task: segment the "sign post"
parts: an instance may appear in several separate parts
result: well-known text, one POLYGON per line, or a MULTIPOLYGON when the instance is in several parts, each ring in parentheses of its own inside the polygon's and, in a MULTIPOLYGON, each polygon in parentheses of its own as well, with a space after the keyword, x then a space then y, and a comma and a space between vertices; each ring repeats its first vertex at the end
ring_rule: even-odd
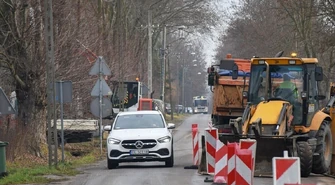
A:
MULTIPOLYGON (((99 56, 91 69, 89 73, 89 75, 98 75, 99 78, 93 88, 91 92, 91 96, 95 97, 98 96, 99 98, 99 115, 100 119, 99 124, 100 147, 100 151, 102 155, 102 127, 103 107, 103 96, 110 95, 112 94, 111 90, 106 82, 103 77, 103 75, 110 76, 111 72, 107 65, 106 65, 105 61, 102 56, 99 56)), ((92 109, 92 103, 94 107, 95 106, 94 99, 91 103, 91 111, 92 109)), ((108 105, 112 103, 108 101, 104 101, 104 103, 108 104, 108 105)), ((92 112, 95 116, 97 115, 92 112)))
MULTIPOLYGON (((70 81, 61 81, 63 80, 56 82, 56 94, 55 98, 57 103, 60 103, 60 109, 61 127, 61 139, 62 157, 62 162, 64 162, 64 137, 63 112, 63 104, 66 103, 71 103, 72 101, 72 82, 70 81)), ((57 125, 56 126, 57 128, 57 125)))

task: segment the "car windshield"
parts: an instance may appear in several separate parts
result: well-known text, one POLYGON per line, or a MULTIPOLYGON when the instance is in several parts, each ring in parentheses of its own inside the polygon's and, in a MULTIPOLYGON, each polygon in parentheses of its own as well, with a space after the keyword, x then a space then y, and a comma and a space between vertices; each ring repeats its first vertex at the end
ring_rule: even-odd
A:
MULTIPOLYGON (((288 100, 287 96, 288 97, 295 94, 295 91, 289 90, 289 92, 279 94, 275 93, 282 87, 280 87, 284 82, 285 75, 287 78, 288 83, 292 83, 297 89, 297 94, 302 91, 303 83, 303 70, 302 66, 289 66, 271 65, 270 68, 270 80, 268 96, 270 98, 280 97, 288 100)), ((251 76, 249 93, 250 101, 256 104, 263 100, 266 93, 265 90, 266 69, 265 65, 260 65, 254 66, 252 68, 251 76)))
POLYGON ((194 106, 207 106, 207 100, 195 100, 194 102, 194 106))
POLYGON ((156 128, 164 128, 165 126, 162 116, 159 114, 131 114, 127 115, 122 115, 118 116, 116 120, 114 125, 114 129, 137 129, 156 128))

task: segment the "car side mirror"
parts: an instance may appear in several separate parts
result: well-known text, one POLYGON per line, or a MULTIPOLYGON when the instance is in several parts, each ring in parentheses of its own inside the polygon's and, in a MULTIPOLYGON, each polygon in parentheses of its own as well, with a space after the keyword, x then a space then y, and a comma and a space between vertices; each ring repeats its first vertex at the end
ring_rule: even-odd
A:
POLYGON ((210 72, 208 75, 208 86, 214 86, 215 84, 215 73, 214 72, 210 72))
POLYGON ((322 67, 318 66, 315 68, 315 80, 318 81, 322 81, 323 79, 323 71, 322 67))
POLYGON ((103 130, 106 131, 111 131, 111 125, 107 125, 103 127, 103 130))
POLYGON ((236 63, 235 62, 232 68, 232 79, 234 80, 238 78, 238 67, 236 63))
POLYGON ((175 129, 175 124, 173 123, 168 123, 167 128, 170 129, 175 129))

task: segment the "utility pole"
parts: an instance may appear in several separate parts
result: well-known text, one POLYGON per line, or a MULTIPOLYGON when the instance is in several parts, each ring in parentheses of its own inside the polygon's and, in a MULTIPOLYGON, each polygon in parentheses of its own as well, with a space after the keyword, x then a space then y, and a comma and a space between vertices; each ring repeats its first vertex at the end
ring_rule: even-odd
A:
POLYGON ((120 100, 119 101, 119 111, 122 112, 124 111, 124 98, 125 93, 123 79, 123 70, 122 48, 122 43, 121 39, 123 38, 122 24, 122 13, 121 15, 122 8, 122 4, 121 0, 118 0, 117 3, 117 24, 116 24, 118 27, 117 31, 118 33, 118 59, 119 71, 119 75, 118 88, 121 90, 117 93, 119 93, 120 100))
POLYGON ((185 77, 185 61, 183 58, 183 66, 182 71, 183 69, 182 74, 182 99, 183 111, 185 108, 184 109, 185 104, 184 102, 185 100, 185 81, 184 83, 185 77))
POLYGON ((162 53, 161 70, 161 75, 162 73, 161 78, 162 78, 161 81, 162 85, 161 83, 161 94, 160 98, 164 103, 165 88, 165 84, 166 80, 165 82, 166 77, 165 72, 166 64, 165 60, 166 56, 166 26, 164 26, 163 33, 163 46, 162 53))
MULTIPOLYGON (((180 80, 180 68, 179 70, 180 66, 179 68, 180 65, 179 60, 180 56, 178 55, 181 53, 177 53, 177 82, 178 82, 176 94, 177 94, 176 98, 177 96, 177 105, 181 104, 180 103, 180 88, 181 86, 180 83, 181 85, 180 80)), ((178 111, 177 110, 176 114, 179 115, 178 111)))
POLYGON ((148 65, 147 63, 148 67, 148 97, 149 99, 152 91, 153 91, 152 86, 152 13, 150 9, 148 11, 148 65))
POLYGON ((46 54, 46 65, 47 97, 47 127, 48 137, 47 143, 48 141, 49 167, 53 166, 51 165, 57 166, 58 159, 57 158, 57 148, 58 144, 57 139, 57 132, 56 111, 55 106, 56 102, 55 97, 56 88, 55 81, 54 52, 53 27, 53 19, 52 0, 44 0, 45 14, 45 32, 46 54), (51 123, 53 118, 53 124, 51 123))
POLYGON ((171 108, 171 112, 170 117, 171 115, 171 120, 175 119, 174 118, 174 114, 173 116, 174 113, 175 105, 172 98, 172 90, 171 86, 172 88, 171 79, 171 70, 169 56, 168 54, 167 59, 167 69, 168 67, 167 71, 168 70, 167 74, 168 72, 168 77, 169 81, 168 79, 169 89, 169 97, 171 108))

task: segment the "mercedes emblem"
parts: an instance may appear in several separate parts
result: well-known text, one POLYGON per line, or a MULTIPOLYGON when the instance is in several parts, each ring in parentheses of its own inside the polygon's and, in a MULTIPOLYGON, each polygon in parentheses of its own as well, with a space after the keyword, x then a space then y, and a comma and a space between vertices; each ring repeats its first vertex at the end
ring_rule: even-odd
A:
POLYGON ((143 146, 144 145, 142 141, 136 141, 135 144, 135 146, 137 149, 141 149, 143 146))

